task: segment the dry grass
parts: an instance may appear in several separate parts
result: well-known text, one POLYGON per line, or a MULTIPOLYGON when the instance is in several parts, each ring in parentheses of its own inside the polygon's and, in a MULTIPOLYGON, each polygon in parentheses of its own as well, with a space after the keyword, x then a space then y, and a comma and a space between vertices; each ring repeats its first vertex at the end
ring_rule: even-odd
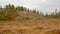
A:
POLYGON ((0 22, 0 34, 60 34, 60 19, 50 19, 42 20, 36 19, 38 20, 34 19, 31 20, 32 19, 30 19, 28 20, 23 21, 25 20, 22 21, 3 21, 5 22, 1 21, 0 22))
POLYGON ((60 29, 54 29, 52 30, 47 31, 43 34, 60 34, 60 29))

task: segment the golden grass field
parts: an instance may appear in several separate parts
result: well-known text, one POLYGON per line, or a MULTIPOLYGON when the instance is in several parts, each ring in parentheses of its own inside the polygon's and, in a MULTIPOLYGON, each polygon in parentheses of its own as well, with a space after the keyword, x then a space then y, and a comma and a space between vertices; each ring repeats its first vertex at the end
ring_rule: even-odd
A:
POLYGON ((60 34, 60 19, 42 19, 44 20, 36 19, 26 19, 28 20, 16 21, 0 21, 0 34, 60 34))

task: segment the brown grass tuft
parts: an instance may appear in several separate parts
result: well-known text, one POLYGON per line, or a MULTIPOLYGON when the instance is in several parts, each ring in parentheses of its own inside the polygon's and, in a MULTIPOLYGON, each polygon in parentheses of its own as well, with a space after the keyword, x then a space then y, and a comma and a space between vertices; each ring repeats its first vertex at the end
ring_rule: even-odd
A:
POLYGON ((44 34, 60 34, 60 29, 54 29, 50 31, 48 31, 44 34))

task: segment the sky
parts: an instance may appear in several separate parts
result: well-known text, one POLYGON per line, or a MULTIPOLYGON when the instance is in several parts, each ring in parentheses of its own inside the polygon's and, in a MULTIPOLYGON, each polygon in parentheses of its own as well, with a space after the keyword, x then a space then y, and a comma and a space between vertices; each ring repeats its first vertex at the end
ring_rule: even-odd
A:
POLYGON ((50 12, 54 12, 56 8, 57 9, 58 9, 59 12, 60 8, 60 0, 0 0, 0 6, 4 7, 5 5, 10 4, 14 4, 16 6, 22 6, 26 7, 30 9, 36 9, 45 13, 50 12))

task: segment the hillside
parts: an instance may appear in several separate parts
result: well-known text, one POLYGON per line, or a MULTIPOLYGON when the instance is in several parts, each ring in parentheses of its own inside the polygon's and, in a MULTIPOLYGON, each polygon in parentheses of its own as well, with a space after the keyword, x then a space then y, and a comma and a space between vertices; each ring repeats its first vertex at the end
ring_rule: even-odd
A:
POLYGON ((15 7, 14 5, 9 5, 11 4, 7 5, 3 8, 1 6, 0 11, 0 34, 60 34, 60 12, 56 13, 55 12, 50 15, 46 14, 45 16, 43 13, 40 12, 39 14, 39 11, 35 10, 31 10, 26 8, 27 7, 19 6, 15 7))

